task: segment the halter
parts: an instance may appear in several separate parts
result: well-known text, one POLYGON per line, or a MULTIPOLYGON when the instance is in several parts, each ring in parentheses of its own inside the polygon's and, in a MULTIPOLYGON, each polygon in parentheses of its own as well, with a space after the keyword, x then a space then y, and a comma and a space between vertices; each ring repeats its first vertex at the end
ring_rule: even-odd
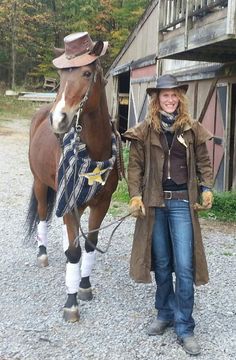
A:
POLYGON ((80 124, 79 123, 80 116, 82 112, 83 108, 89 97, 90 92, 92 85, 92 83, 96 83, 98 70, 98 66, 96 63, 96 69, 90 81, 89 85, 83 98, 79 104, 78 109, 75 114, 76 118, 75 129, 77 133, 80 132, 81 132, 82 128, 80 124))

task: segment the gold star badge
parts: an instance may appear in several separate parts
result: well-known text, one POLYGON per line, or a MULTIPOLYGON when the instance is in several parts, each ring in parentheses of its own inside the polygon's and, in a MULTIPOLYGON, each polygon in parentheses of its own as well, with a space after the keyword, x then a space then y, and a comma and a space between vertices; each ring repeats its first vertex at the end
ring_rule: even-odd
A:
POLYGON ((107 171, 109 169, 104 169, 102 170, 98 167, 97 167, 90 173, 80 174, 78 175, 84 177, 88 179, 88 185, 93 185, 94 182, 97 182, 103 185, 105 184, 105 182, 102 178, 101 175, 107 171))

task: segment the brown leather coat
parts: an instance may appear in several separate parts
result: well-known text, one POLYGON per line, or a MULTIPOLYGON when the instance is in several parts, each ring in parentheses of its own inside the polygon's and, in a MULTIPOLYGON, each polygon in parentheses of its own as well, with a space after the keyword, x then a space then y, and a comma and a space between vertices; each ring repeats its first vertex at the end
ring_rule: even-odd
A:
MULTIPOLYGON (((164 152, 160 140, 159 134, 145 121, 128 130, 124 134, 125 138, 131 141, 129 165, 128 170, 128 180, 130 197, 141 195, 146 209, 146 215, 143 219, 138 218, 136 222, 130 264, 130 276, 137 282, 151 282, 151 248, 152 230, 154 222, 154 207, 165 207, 163 196, 162 181, 164 158, 164 152)), ((193 204, 199 201, 199 186, 202 185, 212 188, 213 184, 212 169, 205 141, 213 137, 199 122, 193 121, 191 126, 187 125, 182 134, 180 141, 185 144, 186 148, 188 175, 188 190, 194 234, 194 275, 196 285, 201 285, 208 282, 208 270, 197 212, 193 208, 193 204)))

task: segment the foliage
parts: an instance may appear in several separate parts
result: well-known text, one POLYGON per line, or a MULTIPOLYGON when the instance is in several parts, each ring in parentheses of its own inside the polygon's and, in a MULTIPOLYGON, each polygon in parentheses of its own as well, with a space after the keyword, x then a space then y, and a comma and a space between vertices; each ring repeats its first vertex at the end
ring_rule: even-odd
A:
POLYGON ((200 217, 217 220, 232 222, 236 222, 236 191, 231 191, 233 192, 224 192, 220 193, 214 192, 214 200, 212 209, 208 210, 209 211, 201 211, 200 213, 200 217))
POLYGON ((125 180, 126 179, 122 179, 119 183, 117 188, 114 194, 112 199, 115 201, 119 201, 124 203, 128 203, 129 201, 129 197, 127 184, 125 180))
MULTIPOLYGON (((113 201, 116 201, 124 203, 128 203, 129 201, 129 196, 127 183, 126 179, 121 179, 123 180, 119 181, 118 186, 115 192, 112 197, 113 201)), ((127 169, 128 163, 129 153, 129 149, 128 147, 124 147, 123 150, 123 157, 125 169, 127 169)))
POLYGON ((34 0, 27 1, 17 0, 2 0, 0 8, 0 35, 1 43, 0 58, 2 59, 1 64, 1 70, 2 77, 0 80, 4 80, 12 85, 23 83, 25 78, 34 68, 38 64, 43 61, 43 55, 46 46, 48 48, 51 40, 52 42, 50 20, 49 22, 50 16, 43 2, 34 0))
POLYGON ((109 67, 114 58, 120 50, 128 36, 151 0, 49 0, 2 0, 0 4, 0 82, 3 81, 12 86, 38 83, 42 80, 44 76, 51 76, 56 74, 55 70, 52 65, 53 53, 53 46, 62 48, 64 36, 72 32, 84 31, 88 31, 92 39, 109 41, 110 45, 110 50, 107 55, 103 60, 103 66, 105 70, 109 67))

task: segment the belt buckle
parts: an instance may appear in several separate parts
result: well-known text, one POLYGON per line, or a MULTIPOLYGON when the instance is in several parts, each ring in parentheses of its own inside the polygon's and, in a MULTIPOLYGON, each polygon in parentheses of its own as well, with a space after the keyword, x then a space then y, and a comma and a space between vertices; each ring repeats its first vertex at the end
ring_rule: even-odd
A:
POLYGON ((165 199, 167 200, 171 200, 172 198, 172 191, 164 191, 165 195, 165 199))

